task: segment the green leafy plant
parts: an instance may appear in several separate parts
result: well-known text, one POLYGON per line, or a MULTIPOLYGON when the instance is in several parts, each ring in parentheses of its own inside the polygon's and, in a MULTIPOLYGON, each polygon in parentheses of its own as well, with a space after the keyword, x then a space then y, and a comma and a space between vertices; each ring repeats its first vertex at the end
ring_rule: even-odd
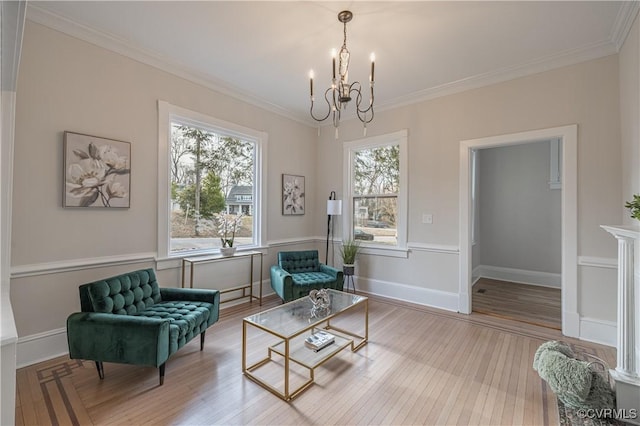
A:
POLYGON ((631 213, 631 217, 640 220, 640 194, 635 194, 632 201, 626 202, 625 207, 629 209, 631 213))
POLYGON ((354 264, 357 256, 360 250, 360 243, 357 241, 349 239, 351 240, 344 241, 342 246, 339 250, 343 260, 343 264, 350 265, 354 264))

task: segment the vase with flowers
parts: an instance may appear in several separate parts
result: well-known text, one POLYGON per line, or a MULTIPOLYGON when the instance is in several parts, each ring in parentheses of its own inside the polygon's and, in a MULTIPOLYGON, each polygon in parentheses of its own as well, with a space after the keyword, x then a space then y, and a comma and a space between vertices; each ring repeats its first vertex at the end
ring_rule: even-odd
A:
POLYGON ((234 215, 234 214, 221 213, 214 215, 214 218, 222 246, 220 250, 223 256, 231 256, 236 252, 236 247, 234 247, 234 243, 236 232, 239 230, 242 223, 243 214, 234 215))

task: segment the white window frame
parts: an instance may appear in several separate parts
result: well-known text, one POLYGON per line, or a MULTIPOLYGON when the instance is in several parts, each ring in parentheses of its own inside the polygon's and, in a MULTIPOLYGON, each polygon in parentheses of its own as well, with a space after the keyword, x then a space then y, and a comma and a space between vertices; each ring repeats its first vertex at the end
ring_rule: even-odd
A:
POLYGON ((361 241, 362 253, 395 257, 408 257, 407 238, 408 206, 408 133, 406 129, 388 134, 345 142, 343 148, 343 190, 345 201, 343 205, 343 240, 352 239, 353 221, 353 182, 355 173, 353 165, 356 152, 360 150, 395 145, 399 145, 399 191, 397 195, 397 203, 398 211, 396 227, 397 231, 397 246, 392 246, 361 241))
MULTIPOLYGON (((262 132, 222 120, 159 100, 158 105, 158 225, 157 260, 161 261, 178 259, 199 254, 206 254, 217 253, 220 249, 201 250, 177 253, 171 254, 170 249, 171 224, 170 219, 171 189, 170 180, 170 154, 171 122, 176 121, 206 129, 216 133, 251 141, 255 143, 254 180, 254 244, 240 246, 240 250, 260 248, 266 240, 266 211, 267 177, 267 152, 268 136, 266 132, 262 132)), ((157 269, 163 269, 159 264, 157 269)), ((176 266, 171 263, 168 267, 176 266)))

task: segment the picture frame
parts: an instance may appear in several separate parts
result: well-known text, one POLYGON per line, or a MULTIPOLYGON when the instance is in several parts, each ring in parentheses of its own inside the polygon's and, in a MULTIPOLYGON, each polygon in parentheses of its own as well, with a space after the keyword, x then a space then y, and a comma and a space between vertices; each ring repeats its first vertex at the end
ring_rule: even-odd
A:
POLYGON ((305 215, 305 177, 296 175, 286 174, 282 174, 282 214, 286 216, 289 215, 305 215))
POLYGON ((131 143, 123 141, 78 133, 65 131, 63 141, 63 198, 62 203, 64 208, 130 208, 130 186, 131 143))

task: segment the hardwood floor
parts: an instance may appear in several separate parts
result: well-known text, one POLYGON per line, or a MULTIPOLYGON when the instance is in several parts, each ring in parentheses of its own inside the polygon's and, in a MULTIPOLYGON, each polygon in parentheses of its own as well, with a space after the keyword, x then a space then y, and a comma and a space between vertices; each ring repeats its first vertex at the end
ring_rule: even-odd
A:
POLYGON ((593 353, 614 366, 616 349, 561 337, 559 331, 478 314, 464 315, 372 297, 369 308, 369 343, 356 353, 344 351, 316 370, 315 384, 288 404, 241 375, 241 318, 278 304, 278 300, 270 298, 261 309, 256 303, 222 309, 220 321, 208 330, 204 351, 199 351, 199 339, 195 339, 168 360, 164 386, 158 387, 157 369, 105 363, 105 379, 100 381, 92 362, 82 362, 62 357, 17 370, 17 425, 224 424, 480 424, 494 425, 521 424, 545 425, 558 423, 555 396, 531 367, 535 350, 546 340, 561 339, 571 343, 576 350, 593 353))
POLYGON ((485 278, 481 278, 473 285, 472 306, 474 312, 520 321, 560 330, 562 322, 561 313, 561 289, 521 284, 485 278))

